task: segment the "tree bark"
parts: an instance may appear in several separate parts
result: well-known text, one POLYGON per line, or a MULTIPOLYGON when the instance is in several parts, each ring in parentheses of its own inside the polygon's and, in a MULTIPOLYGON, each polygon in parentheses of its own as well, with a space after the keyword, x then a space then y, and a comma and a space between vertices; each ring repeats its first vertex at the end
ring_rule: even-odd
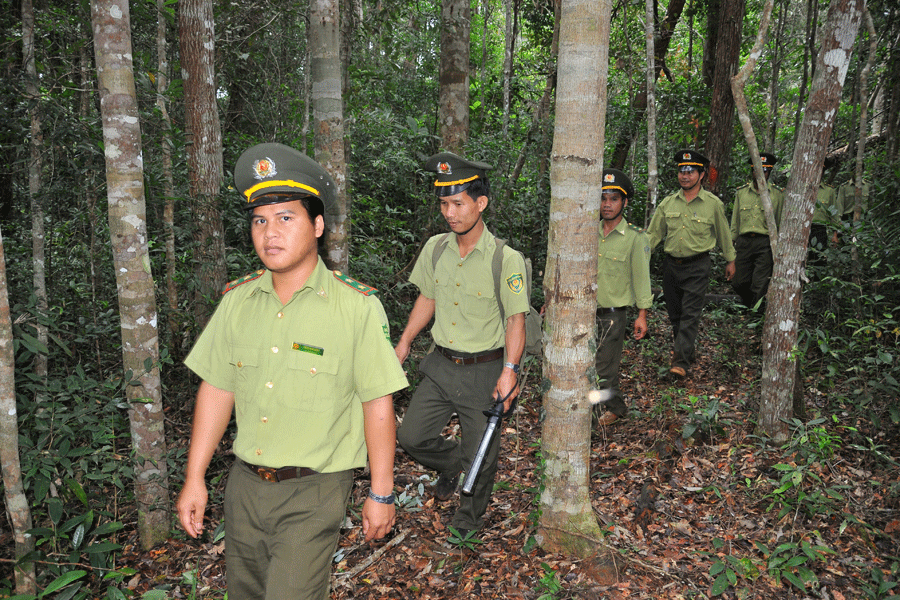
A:
POLYGON ((805 262, 811 219, 827 147, 832 131, 864 4, 864 0, 834 0, 830 5, 809 98, 793 155, 793 167, 786 191, 785 209, 770 287, 764 327, 761 396, 758 422, 760 431, 769 436, 778 444, 790 439, 789 421, 792 413, 792 395, 796 379, 795 367, 801 292, 801 265, 805 262))
POLYGON ((346 271, 349 263, 350 225, 349 215, 350 205, 346 187, 347 168, 345 155, 340 52, 341 44, 339 6, 338 0, 311 0, 310 5, 309 41, 313 127, 315 134, 315 158, 329 173, 336 183, 337 213, 324 216, 328 232, 326 240, 326 261, 330 268, 346 271))
MULTIPOLYGON (((0 233, 0 462, 6 509, 12 526, 15 543, 15 556, 17 560, 34 549, 34 536, 25 533, 33 528, 29 504, 23 487, 19 450, 14 367, 15 363, 13 337, 7 283, 5 257, 2 238, 0 233)), ((15 565, 16 593, 22 595, 36 595, 35 563, 27 562, 15 565)))
POLYGON ((646 67, 645 80, 647 104, 647 138, 648 180, 647 195, 648 199, 644 213, 644 227, 646 227, 650 216, 655 209, 657 201, 658 184, 657 141, 656 130, 657 126, 656 115, 655 87, 657 70, 655 60, 655 37, 654 32, 655 0, 645 0, 645 21, 646 67))
POLYGON ((135 494, 138 513, 138 527, 141 545, 146 550, 168 538, 170 530, 166 452, 161 394, 155 290, 150 268, 143 176, 141 136, 133 71, 129 8, 128 0, 94 0, 92 4, 95 56, 98 75, 106 168, 110 232, 119 304, 126 395, 131 407, 129 413, 134 460, 135 494))
POLYGON ((200 325, 205 325, 212 313, 216 301, 227 280, 224 235, 219 196, 223 180, 223 159, 222 136, 216 99, 216 81, 214 67, 215 54, 214 43, 215 38, 212 0, 182 0, 179 4, 179 37, 184 93, 188 159, 189 193, 197 225, 195 231, 196 254, 195 261, 198 284, 195 300, 195 314, 200 325))
POLYGON ((561 13, 559 71, 556 118, 551 164, 551 203, 545 286, 547 290, 544 374, 551 384, 542 398, 546 414, 542 432, 542 452, 545 462, 545 489, 540 498, 541 516, 537 538, 544 548, 584 558, 594 552, 601 531, 589 499, 591 405, 586 398, 592 382, 596 344, 596 283, 600 193, 602 178, 611 3, 607 1, 563 0, 561 13))
MULTIPOLYGON (((28 193, 30 201, 32 233, 33 290, 37 301, 36 310, 41 316, 47 313, 48 303, 46 282, 44 208, 42 187, 43 159, 43 136, 40 112, 41 95, 35 63, 35 40, 33 4, 31 0, 22 0, 22 38, 26 96, 29 104, 30 125, 28 169, 28 193)), ((48 356, 40 352, 34 356, 34 374, 45 385, 48 373, 48 356)), ((47 346, 48 338, 47 327, 38 319, 34 319, 34 326, 36 331, 35 336, 43 346, 47 346)))
POLYGON ((735 106, 731 88, 731 79, 737 69, 742 37, 742 26, 745 9, 745 0, 729 0, 724 3, 720 15, 716 47, 715 68, 709 124, 706 141, 706 150, 710 165, 706 181, 708 190, 720 196, 728 179, 733 138, 735 106))
POLYGON ((469 127, 469 71, 471 12, 469 0, 442 0, 441 22, 442 26, 441 37, 440 86, 438 111, 439 131, 443 149, 464 156, 469 127))

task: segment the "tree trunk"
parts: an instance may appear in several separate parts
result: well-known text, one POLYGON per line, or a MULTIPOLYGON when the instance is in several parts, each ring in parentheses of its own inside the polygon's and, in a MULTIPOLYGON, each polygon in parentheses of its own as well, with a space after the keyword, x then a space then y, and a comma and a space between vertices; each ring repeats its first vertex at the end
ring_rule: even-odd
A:
POLYGON ((312 106, 315 147, 315 158, 329 173, 336 182, 337 213, 324 216, 329 232, 325 241, 328 267, 346 272, 349 261, 350 225, 349 217, 350 205, 346 187, 346 164, 344 140, 343 108, 341 94, 341 75, 340 52, 341 44, 339 6, 338 0, 311 0, 310 6, 309 42, 312 106))
POLYGON ((94 0, 92 4, 95 56, 98 74, 106 166, 110 232, 119 303, 126 396, 131 406, 129 413, 134 460, 135 494, 138 513, 138 529, 142 547, 148 549, 167 538, 170 531, 166 453, 160 382, 157 319, 153 280, 151 275, 146 218, 140 125, 133 72, 129 9, 128 0, 94 0))
POLYGON ((164 0, 156 0, 157 13, 157 57, 158 61, 157 84, 157 106, 160 111, 163 127, 161 145, 163 194, 165 200, 163 216, 163 229, 165 238, 166 294, 169 312, 168 325, 170 341, 169 348, 179 347, 179 333, 181 329, 176 278, 176 268, 178 260, 176 255, 174 219, 175 207, 175 194, 172 155, 173 140, 171 119, 168 112, 166 101, 169 78, 169 67, 167 47, 167 15, 169 11, 164 0))
POLYGON ((781 48, 785 44, 784 39, 785 31, 788 20, 787 0, 780 0, 779 5, 780 9, 776 31, 772 45, 772 54, 771 65, 772 71, 769 88, 768 119, 769 126, 765 137, 767 149, 775 149, 777 137, 779 113, 779 103, 780 69, 783 59, 781 48))
POLYGON ((708 191, 721 196, 728 179, 733 138, 735 106, 731 88, 731 79, 737 69, 742 37, 742 26, 745 9, 745 0, 729 0, 723 3, 719 21, 710 115, 706 141, 706 150, 710 165, 709 172, 706 179, 708 191))
POLYGON ((833 0, 830 5, 809 98, 793 155, 793 167, 786 191, 785 209, 769 292, 764 329, 761 397, 758 422, 761 432, 773 438, 776 443, 784 443, 790 436, 788 423, 792 413, 792 393, 797 380, 795 367, 801 292, 800 287, 801 265, 805 262, 811 219, 827 147, 836 117, 844 81, 850 62, 850 57, 862 14, 863 0, 833 0))
MULTIPOLYGON (((34 549, 34 536, 25 533, 32 528, 32 520, 28 501, 24 491, 19 453, 14 367, 15 363, 12 326, 7 285, 5 256, 3 248, 2 234, 0 234, 0 462, 5 502, 15 541, 15 558, 20 558, 34 549)), ((15 565, 16 594, 36 595, 36 584, 34 563, 28 562, 15 565)))
POLYGON ((503 74, 503 118, 502 131, 504 140, 508 138, 511 104, 511 83, 513 75, 513 61, 515 41, 514 23, 517 16, 517 9, 518 5, 516 0, 503 0, 505 12, 504 53, 503 74))
POLYGON ((596 345, 596 278, 608 66, 608 49, 611 5, 609 1, 564 0, 562 5, 556 121, 551 162, 551 203, 545 286, 547 290, 544 374, 551 384, 543 399, 546 416, 542 431, 542 454, 545 460, 545 489, 540 499, 539 542, 548 550, 585 558, 594 552, 601 532, 589 498, 591 405, 586 397, 591 387, 596 345))
POLYGON ((655 83, 657 70, 655 60, 655 42, 654 28, 655 4, 654 0, 645 0, 645 38, 647 63, 645 73, 645 78, 647 106, 647 145, 648 174, 647 195, 648 199, 644 213, 644 227, 646 227, 651 213, 655 210, 658 191, 658 178, 656 120, 655 83))
MULTIPOLYGON (((629 152, 647 108, 648 101, 646 84, 642 84, 632 101, 631 108, 633 115, 621 132, 617 140, 609 166, 622 170, 628 158, 629 152)), ((665 64, 665 59, 673 33, 682 13, 686 0, 671 0, 668 6, 665 19, 660 25, 659 33, 654 42, 654 51, 655 61, 654 78, 658 81, 659 75, 665 64)))
MULTIPOLYGON (((41 95, 35 63, 35 40, 33 4, 31 0, 22 0, 22 38, 26 93, 29 104, 29 112, 31 125, 29 143, 28 176, 28 193, 30 200, 32 230, 33 280, 33 289, 37 301, 36 310, 41 315, 46 314, 48 305, 45 269, 45 246, 44 207, 42 185, 43 159, 43 136, 40 112, 41 95)), ((45 386, 48 372, 48 358, 45 353, 37 352, 34 359, 34 374, 45 386)), ((36 331, 35 336, 43 346, 47 346, 48 338, 47 327, 41 323, 41 319, 34 319, 34 326, 36 331)))
POLYGON ((471 12, 469 0, 442 0, 441 22, 442 26, 441 38, 440 86, 438 111, 439 131, 443 149, 464 156, 469 127, 469 69, 471 12))
POLYGON ((701 68, 701 73, 703 80, 707 87, 712 87, 714 82, 716 66, 716 48, 718 40, 718 28, 721 21, 721 15, 727 12, 727 6, 723 8, 723 4, 727 5, 730 0, 706 0, 707 8, 707 27, 706 38, 704 42, 703 57, 701 68))
POLYGON ((188 163, 189 193, 196 221, 195 242, 197 246, 194 261, 198 283, 194 304, 196 316, 200 325, 205 325, 227 280, 225 257, 224 230, 219 203, 219 196, 223 180, 223 159, 222 136, 216 99, 215 57, 214 42, 215 38, 212 0, 182 0, 179 4, 179 38, 184 92, 188 163))
POLYGON ((806 7, 806 32, 804 38, 807 44, 804 44, 803 63, 800 88, 797 100, 797 108, 794 120, 794 148, 796 145, 800 129, 802 113, 802 108, 805 104, 806 100, 807 85, 810 77, 809 71, 811 57, 815 55, 815 43, 818 6, 817 0, 807 0, 806 7))

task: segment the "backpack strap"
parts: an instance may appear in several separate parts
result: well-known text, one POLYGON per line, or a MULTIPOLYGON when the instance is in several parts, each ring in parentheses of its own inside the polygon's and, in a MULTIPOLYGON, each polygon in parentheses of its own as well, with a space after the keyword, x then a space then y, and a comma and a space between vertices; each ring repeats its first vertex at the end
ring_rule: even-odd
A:
POLYGON ((440 257, 443 253, 447 246, 449 242, 449 237, 452 232, 448 232, 439 239, 435 246, 433 250, 432 259, 432 269, 435 269, 440 257))
POLYGON ((502 327, 506 328, 505 310, 501 300, 501 282, 503 255, 503 248, 506 243, 506 241, 495 236, 496 248, 492 258, 492 271, 494 282, 494 286, 495 296, 497 301, 501 319, 502 327))

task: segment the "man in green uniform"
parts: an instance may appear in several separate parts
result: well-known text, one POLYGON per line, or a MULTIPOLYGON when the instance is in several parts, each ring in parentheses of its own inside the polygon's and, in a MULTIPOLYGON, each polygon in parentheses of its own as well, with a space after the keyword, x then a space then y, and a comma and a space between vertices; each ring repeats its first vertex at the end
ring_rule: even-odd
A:
POLYGON ((708 159, 694 150, 682 150, 675 153, 680 190, 664 199, 655 211, 648 230, 651 249, 664 240, 663 291, 673 332, 674 350, 670 374, 679 378, 685 376, 695 358, 695 341, 698 334, 711 268, 710 251, 718 244, 726 261, 725 276, 730 282, 735 272, 735 252, 723 205, 719 198, 701 187, 705 176, 708 159))
POLYGON ((602 196, 600 209, 602 221, 598 250, 597 292, 598 342, 595 363, 600 389, 610 389, 613 395, 605 404, 607 411, 597 420, 600 425, 608 426, 627 413, 626 401, 618 387, 620 365, 627 323, 626 309, 636 304, 639 311, 633 327, 634 338, 640 341, 647 333, 647 311, 652 305, 652 297, 649 268, 650 248, 648 235, 642 230, 624 220, 623 213, 634 193, 633 183, 622 171, 606 168, 603 172, 602 196))
MULTIPOLYGON (((469 468, 475 455, 488 418, 484 413, 499 399, 504 401, 504 409, 508 411, 519 391, 517 377, 525 342, 525 317, 530 308, 525 284, 526 269, 522 255, 503 245, 498 299, 492 262, 498 242, 483 223, 482 214, 488 205, 490 189, 486 173, 492 166, 444 152, 428 158, 424 169, 437 173, 435 188, 442 214, 452 231, 428 239, 409 279, 420 291, 395 351, 401 363, 407 358, 412 341, 435 317, 431 333, 436 346, 418 365, 422 377, 398 432, 398 442, 416 461, 440 474, 433 493, 439 500, 448 500, 457 489, 460 472, 469 468), (440 434, 454 413, 459 417, 461 440, 446 439, 440 434)), ((498 462, 499 440, 495 437, 488 451, 471 496, 463 495, 450 524, 463 536, 482 527, 498 462)))
POLYGON ((828 226, 836 227, 839 223, 841 208, 838 204, 837 195, 835 189, 824 181, 825 168, 823 168, 823 178, 818 186, 816 202, 811 220, 810 233, 808 244, 808 252, 811 256, 806 262, 820 266, 825 264, 824 253, 828 246, 828 226))
POLYGON ((181 524, 192 538, 202 533, 207 496, 204 474, 235 409, 237 433, 233 446, 235 457, 225 494, 226 558, 229 597, 238 599, 294 599, 323 600, 329 597, 330 567, 351 489, 354 469, 370 463, 371 487, 361 513, 366 541, 385 536, 394 524, 393 461, 396 443, 392 393, 408 385, 391 346, 386 315, 372 289, 326 267, 318 255, 318 242, 324 231, 324 211, 334 205, 334 183, 323 168, 300 152, 280 144, 260 144, 245 151, 236 164, 234 178, 250 216, 251 237, 258 256, 266 268, 230 284, 214 314, 184 363, 202 379, 197 396, 184 486, 176 504, 181 524))
MULTIPOLYGON (((838 187, 837 195, 837 205, 840 207, 842 219, 852 220, 856 204, 856 187, 854 179, 852 178, 838 187)), ((869 191, 870 187, 867 181, 863 181, 861 185, 861 215, 865 213, 868 209, 869 191)))
MULTIPOLYGON (((731 234, 735 242, 736 255, 735 274, 732 285, 744 305, 749 308, 754 307, 766 294, 773 268, 773 261, 768 227, 760 193, 754 180, 736 191, 731 223, 731 234)), ((774 154, 761 152, 760 156, 776 226, 780 228, 784 199, 783 192, 773 184, 767 183, 777 159, 774 154)))

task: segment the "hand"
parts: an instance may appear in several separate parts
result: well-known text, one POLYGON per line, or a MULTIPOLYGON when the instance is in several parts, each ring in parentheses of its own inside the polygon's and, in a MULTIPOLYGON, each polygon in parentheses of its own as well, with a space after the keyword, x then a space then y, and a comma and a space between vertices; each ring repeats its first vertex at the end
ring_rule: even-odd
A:
POLYGON ((387 535, 394 525, 395 519, 395 505, 379 503, 367 497, 363 507, 362 516, 363 533, 365 534, 365 541, 368 542, 374 539, 379 539, 387 535))
POLYGON ((402 365, 406 358, 407 358, 410 351, 410 343, 405 342, 401 339, 395 348, 395 353, 401 365, 402 365))
POLYGON ((205 509, 208 499, 208 493, 206 488, 205 481, 186 480, 177 502, 176 507, 181 525, 192 538, 196 538, 203 530, 203 524, 205 509))
POLYGON ((494 399, 502 399, 509 395, 504 402, 504 413, 509 411, 513 402, 520 392, 520 389, 517 376, 512 370, 504 367, 503 372, 498 380, 493 393, 494 399))
POLYGON ((725 277, 727 281, 731 281, 734 278, 736 270, 734 261, 726 263, 725 272, 725 277))
POLYGON ((648 330, 647 322, 645 317, 640 316, 635 319, 634 325, 634 331, 633 335, 635 340, 639 340, 644 338, 648 330))

